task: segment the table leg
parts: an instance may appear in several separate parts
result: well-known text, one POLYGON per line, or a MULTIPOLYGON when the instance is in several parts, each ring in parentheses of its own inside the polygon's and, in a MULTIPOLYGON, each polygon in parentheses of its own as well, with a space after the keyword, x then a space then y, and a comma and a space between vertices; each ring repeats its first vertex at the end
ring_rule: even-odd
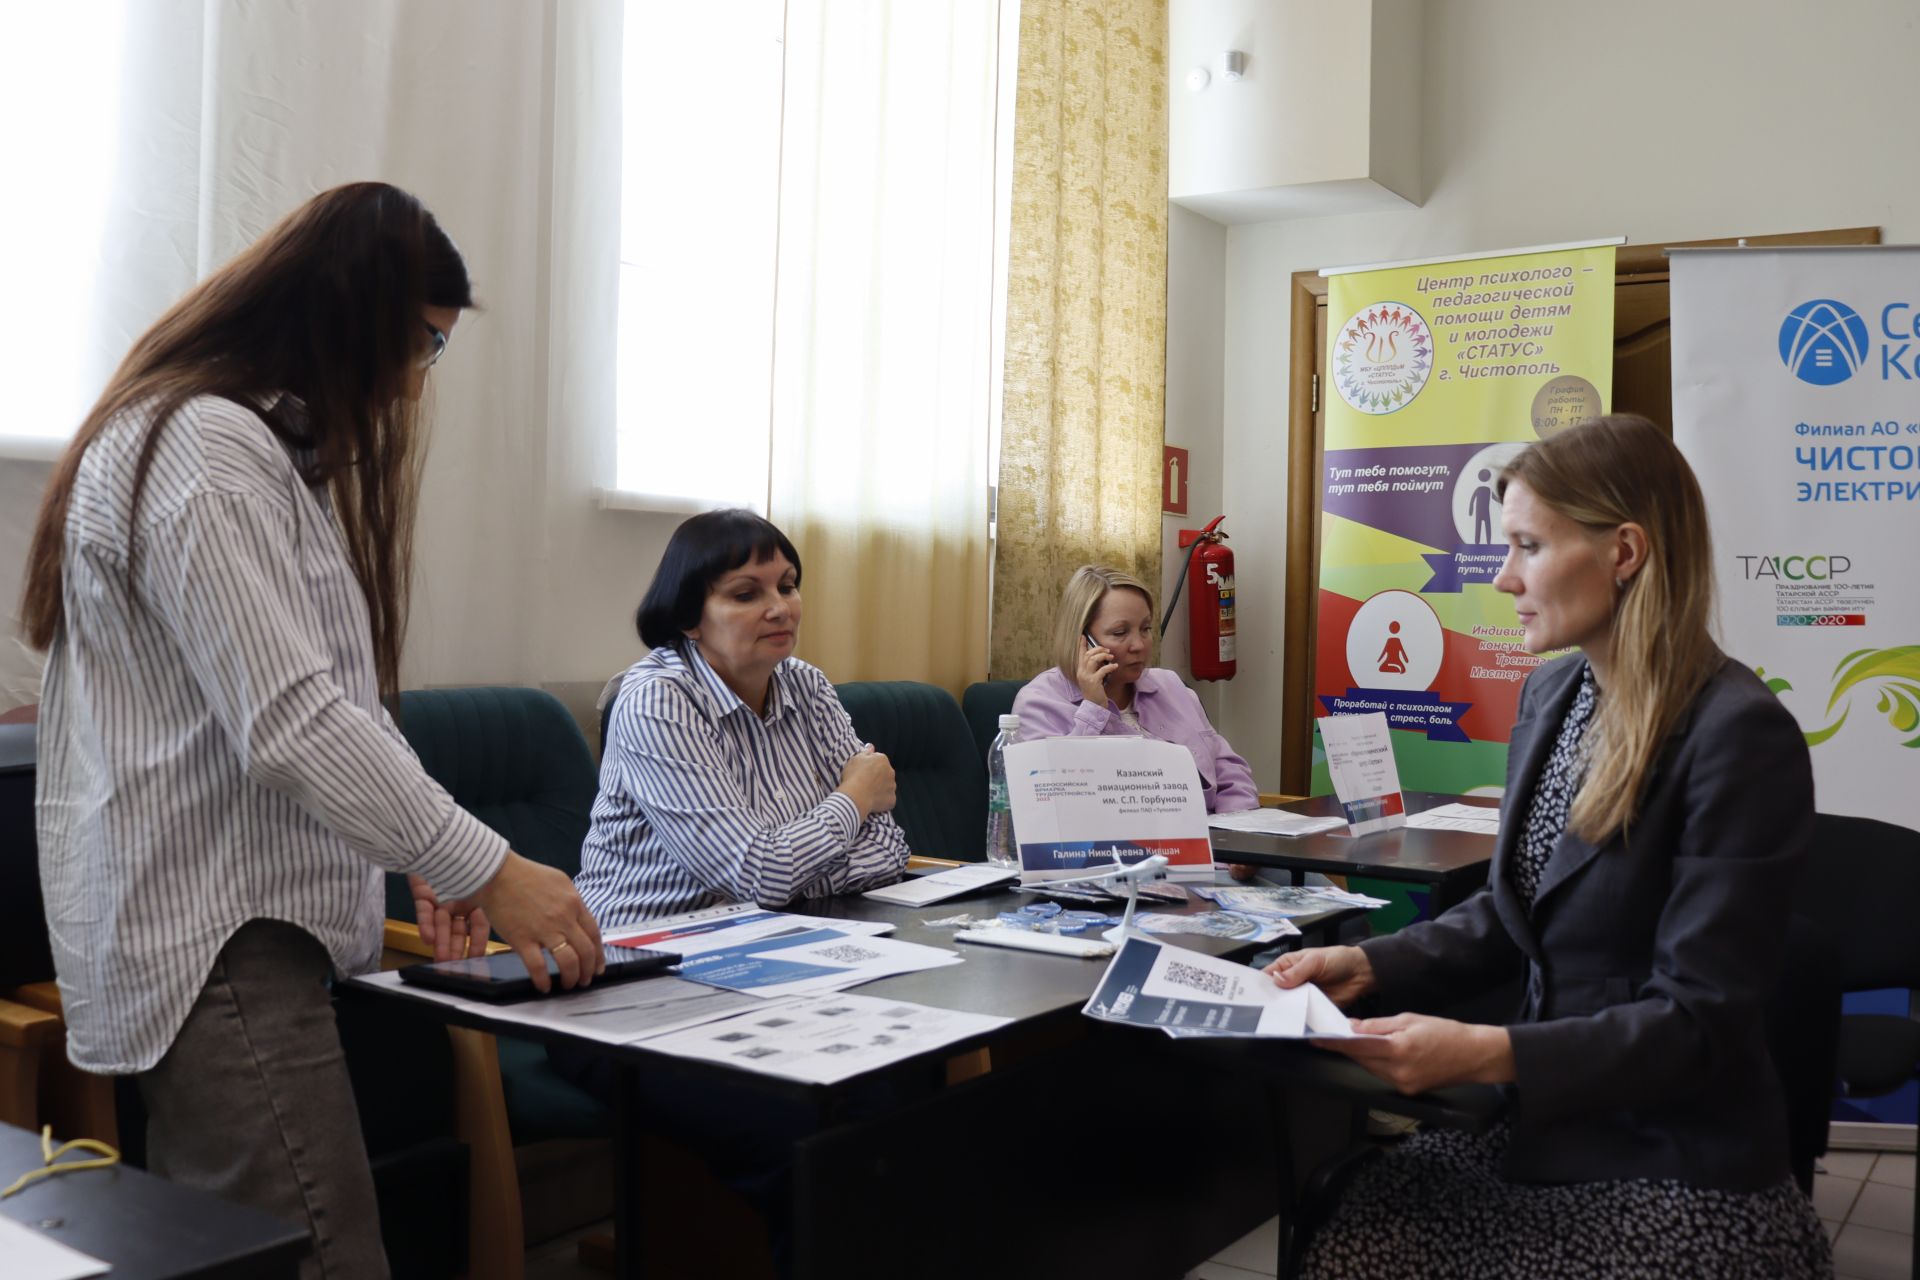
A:
POLYGON ((643 1186, 642 1136, 639 1121, 638 1068, 622 1060, 617 1066, 615 1124, 613 1151, 614 1185, 613 1219, 615 1242, 615 1274, 625 1280, 633 1280, 641 1274, 640 1205, 643 1186))

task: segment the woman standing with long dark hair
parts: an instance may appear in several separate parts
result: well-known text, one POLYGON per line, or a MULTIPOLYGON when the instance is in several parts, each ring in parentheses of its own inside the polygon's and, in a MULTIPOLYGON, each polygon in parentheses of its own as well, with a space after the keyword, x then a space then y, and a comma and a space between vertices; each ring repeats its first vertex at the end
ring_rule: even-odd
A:
POLYGON ((55 469, 32 542, 23 610, 28 640, 49 652, 41 714, 38 829, 46 908, 74 1063, 95 1073, 136 1074, 150 1115, 149 1160, 155 1172, 299 1222, 315 1235, 303 1275, 384 1276, 370 1175, 325 979, 376 967, 381 945, 381 868, 412 874, 423 929, 443 955, 485 942, 488 917, 545 986, 547 950, 570 986, 601 968, 599 934, 564 873, 522 859, 427 777, 380 703, 397 692, 420 461, 419 402, 427 373, 472 297, 466 268, 451 240, 415 198, 389 185, 361 182, 318 195, 182 299, 136 342, 55 469))

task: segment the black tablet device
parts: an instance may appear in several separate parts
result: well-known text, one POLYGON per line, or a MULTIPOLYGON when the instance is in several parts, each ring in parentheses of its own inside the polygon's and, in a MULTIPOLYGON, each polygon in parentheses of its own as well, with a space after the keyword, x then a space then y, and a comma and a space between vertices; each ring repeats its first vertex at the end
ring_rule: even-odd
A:
MULTIPOLYGON (((400 981, 485 1001, 504 1002, 536 997, 539 993, 519 956, 509 951, 476 958, 413 965, 399 970, 400 981)), ((658 951, 608 949, 605 970, 593 978, 594 984, 626 981, 662 973, 682 959, 678 954, 658 951)), ((550 955, 546 958, 553 993, 562 992, 558 967, 550 955)))

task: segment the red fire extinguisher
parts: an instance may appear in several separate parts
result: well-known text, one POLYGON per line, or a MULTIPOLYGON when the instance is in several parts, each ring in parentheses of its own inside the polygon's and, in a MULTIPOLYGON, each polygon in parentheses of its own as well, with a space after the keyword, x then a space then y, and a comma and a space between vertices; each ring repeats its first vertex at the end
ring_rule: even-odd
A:
POLYGON ((1190 573, 1198 566, 1189 600, 1191 673, 1197 680, 1229 680, 1237 673, 1235 568, 1233 552, 1224 545, 1228 535, 1217 530, 1225 516, 1217 516, 1199 533, 1182 530, 1180 546, 1190 548, 1161 622, 1162 636, 1176 607, 1182 586, 1190 573))

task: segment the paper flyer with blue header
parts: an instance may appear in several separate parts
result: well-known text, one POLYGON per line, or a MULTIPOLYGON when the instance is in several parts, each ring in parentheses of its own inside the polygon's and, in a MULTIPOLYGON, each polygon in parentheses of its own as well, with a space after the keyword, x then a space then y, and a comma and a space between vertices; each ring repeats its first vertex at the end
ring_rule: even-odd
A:
POLYGON ((1118 861, 1129 865, 1156 854, 1167 856, 1169 879, 1212 880, 1213 862, 1203 790, 1191 752, 1183 746, 1140 737, 1051 737, 1006 748, 1010 803, 1020 852, 1022 885, 1080 877, 1118 861))
POLYGON ((1127 938, 1082 1012, 1096 1019, 1159 1029, 1174 1037, 1346 1038, 1355 1035, 1346 1016, 1313 984, 1282 990, 1263 972, 1240 963, 1138 937, 1127 938))
POLYGON ((828 928, 755 940, 686 957, 681 966, 681 976, 692 981, 767 998, 841 989, 882 977, 961 962, 962 956, 947 950, 873 936, 851 936, 828 928))

